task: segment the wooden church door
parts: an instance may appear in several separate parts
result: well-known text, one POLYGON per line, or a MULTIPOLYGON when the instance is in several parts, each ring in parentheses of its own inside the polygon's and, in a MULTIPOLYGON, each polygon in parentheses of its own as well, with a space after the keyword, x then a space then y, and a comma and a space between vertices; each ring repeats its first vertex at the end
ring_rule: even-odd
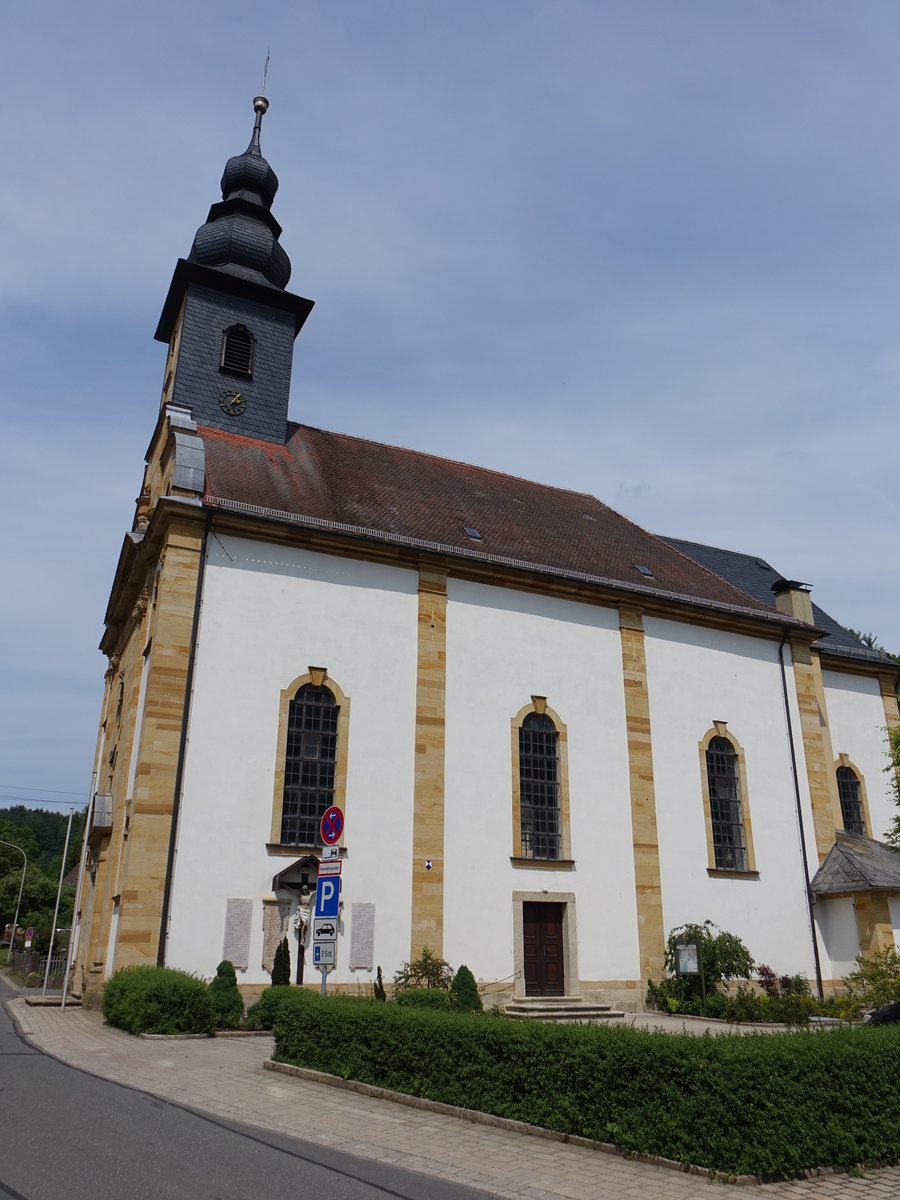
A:
POLYGON ((564 996, 564 978, 562 932, 563 906, 557 903, 543 902, 523 902, 524 963, 526 996, 564 996))

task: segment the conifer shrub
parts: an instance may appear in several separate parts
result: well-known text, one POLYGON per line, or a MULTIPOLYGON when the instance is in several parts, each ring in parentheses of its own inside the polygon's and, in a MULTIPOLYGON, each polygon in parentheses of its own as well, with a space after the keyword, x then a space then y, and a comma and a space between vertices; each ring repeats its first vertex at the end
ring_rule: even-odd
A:
POLYGON ((223 960, 217 967, 216 975, 209 985, 209 989, 216 1015, 216 1024, 218 1028, 232 1029, 237 1028, 243 1015, 243 1000, 237 985, 235 968, 229 960, 223 960))
POLYGON ((272 986, 285 986, 290 985, 291 975, 290 952, 287 937, 284 937, 276 949, 271 974, 272 986))
POLYGON ((771 1179, 796 1177, 809 1168, 883 1164, 900 1159, 900 1089, 896 1085, 900 1026, 707 1038, 651 1032, 624 1027, 570 1026, 480 1018, 461 1020, 457 1014, 335 996, 280 1010, 274 1028, 277 1060, 619 1146, 626 1153, 657 1155, 725 1173, 771 1179))
POLYGON ((382 969, 380 965, 377 968, 376 977, 373 986, 373 995, 375 1000, 383 1002, 386 1001, 386 993, 383 980, 382 969))
POLYGON ((462 964, 457 971, 450 986, 450 995, 452 1000, 461 1011, 482 1011, 483 1005, 474 976, 466 965, 462 964))
POLYGON ((154 966, 127 967, 116 973, 107 983, 103 993, 102 1010, 107 1023, 134 1033, 173 1034, 212 1034, 216 1021, 216 1012, 210 990, 204 981, 184 971, 154 966))

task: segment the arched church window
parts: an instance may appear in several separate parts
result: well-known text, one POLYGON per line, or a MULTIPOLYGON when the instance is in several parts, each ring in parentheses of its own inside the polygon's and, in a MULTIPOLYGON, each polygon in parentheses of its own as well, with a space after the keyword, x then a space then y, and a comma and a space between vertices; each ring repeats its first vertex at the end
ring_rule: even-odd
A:
POLYGON ((282 844, 312 847, 320 841, 320 822, 324 813, 335 801, 335 782, 340 708, 333 693, 324 685, 305 684, 298 689, 289 705, 280 839, 282 844))
POLYGON ((706 751, 706 762, 715 867, 720 870, 747 871, 747 854, 737 756, 731 744, 726 738, 718 736, 711 739, 706 751))
POLYGON ((225 331, 223 335, 220 366, 222 370, 229 372, 248 376, 252 375, 255 347, 255 339, 249 330, 243 325, 233 325, 225 331))
POLYGON ((522 858, 554 860, 560 859, 560 794, 559 735, 551 717, 531 711, 524 719, 519 729, 520 814, 521 844, 522 858))
POLYGON ((843 824, 845 831, 866 836, 866 827, 861 796, 860 781, 853 769, 847 766, 842 765, 837 768, 836 774, 843 824))

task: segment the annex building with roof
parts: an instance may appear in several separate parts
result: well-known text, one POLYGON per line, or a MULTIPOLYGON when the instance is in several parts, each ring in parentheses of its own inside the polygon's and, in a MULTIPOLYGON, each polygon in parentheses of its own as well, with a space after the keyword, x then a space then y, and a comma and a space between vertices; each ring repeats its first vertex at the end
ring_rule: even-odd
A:
POLYGON ((756 959, 833 987, 857 957, 896 943, 900 933, 900 857, 880 843, 894 815, 885 730, 898 726, 898 664, 863 645, 812 602, 808 588, 755 557, 648 533, 592 496, 288 420, 293 344, 314 305, 287 290, 291 269, 271 207, 278 183, 259 146, 266 99, 258 97, 251 145, 226 163, 221 195, 174 274, 155 337, 168 346, 161 400, 132 526, 124 537, 100 645, 109 662, 76 906, 72 991, 92 1003, 117 968, 158 961, 209 976, 228 957, 248 994, 268 982, 276 947, 287 936, 295 981, 317 984, 310 900, 323 854, 319 820, 331 805, 343 809, 336 950, 328 985, 356 991, 427 948, 456 966, 464 961, 495 998, 581 996, 639 1008, 649 978, 660 979, 668 930, 708 918, 742 938, 756 959))

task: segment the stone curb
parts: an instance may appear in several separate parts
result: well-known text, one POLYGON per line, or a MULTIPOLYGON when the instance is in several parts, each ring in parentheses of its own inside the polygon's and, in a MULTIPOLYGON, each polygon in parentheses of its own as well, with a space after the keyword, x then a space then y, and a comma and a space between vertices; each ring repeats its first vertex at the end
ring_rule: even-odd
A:
POLYGON ((138 1033, 137 1037, 147 1040, 171 1041, 186 1040, 207 1040, 211 1038, 238 1038, 271 1037, 271 1030, 215 1030, 210 1034, 197 1033, 193 1034, 164 1034, 138 1033))
POLYGON ((316 1083, 340 1088, 378 1099, 390 1101, 418 1109, 455 1117, 477 1123, 561 1143, 573 1145, 625 1159, 702 1177, 710 1181, 737 1186, 757 1186, 760 1182, 755 1176, 745 1175, 736 1176, 658 1156, 651 1156, 625 1150, 613 1144, 547 1129, 520 1121, 407 1094, 395 1092, 357 1081, 277 1061, 271 1058, 264 1060, 263 1066, 265 1070, 281 1073, 316 1083))

